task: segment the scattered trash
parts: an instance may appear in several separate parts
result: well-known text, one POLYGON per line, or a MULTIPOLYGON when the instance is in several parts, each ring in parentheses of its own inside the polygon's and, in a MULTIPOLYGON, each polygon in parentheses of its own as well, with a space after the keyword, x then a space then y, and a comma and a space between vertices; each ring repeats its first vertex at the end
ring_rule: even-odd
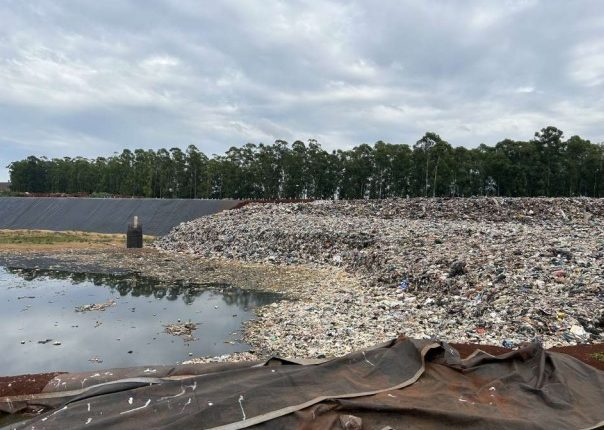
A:
POLYGON ((604 200, 583 198, 507 198, 419 199, 319 201, 309 203, 248 205, 241 209, 223 212, 181 224, 155 243, 161 251, 178 252, 196 257, 219 258, 279 266, 308 267, 321 273, 325 280, 307 284, 292 293, 295 299, 257 309, 258 318, 246 325, 244 341, 273 354, 315 356, 320 349, 328 356, 344 354, 402 334, 417 338, 437 337, 452 342, 475 342, 516 346, 539 337, 546 346, 602 342, 604 326, 597 323, 604 317, 601 263, 604 253, 604 200), (571 331, 573 324, 584 328, 585 334, 577 328, 571 331), (564 312, 565 318, 558 319, 557 312, 564 312))
MULTIPOLYGON (((141 262, 114 250, 83 256, 85 263, 105 267, 121 267, 140 270, 170 283, 174 279, 200 280, 198 272, 189 269, 201 258, 211 267, 241 267, 241 273, 251 273, 242 262, 249 262, 271 282, 252 280, 250 289, 262 284, 285 292, 293 299, 258 308, 256 320, 246 323, 244 341, 258 350, 272 354, 314 357, 320 352, 329 357, 360 349, 402 334, 417 338, 438 338, 453 341, 517 346, 538 336, 546 346, 604 342, 603 275, 601 268, 604 260, 604 200, 583 198, 470 198, 466 199, 402 199, 358 201, 333 201, 279 205, 252 205, 181 224, 156 243, 162 252, 152 253, 141 262), (456 262, 466 262, 463 273, 449 276, 456 262), (281 273, 289 274, 299 287, 285 286, 281 273), (406 289, 398 288, 405 279, 409 282, 406 289), (297 277, 300 272, 313 274, 297 277)), ((247 283, 243 275, 236 279, 247 283)), ((204 275, 213 276, 209 269, 204 275)))
POLYGON ((561 249, 551 248, 550 252, 551 252, 553 256, 562 257, 569 261, 572 259, 572 254, 569 250, 563 249, 561 249))
POLYGON ((258 356, 251 351, 249 352, 237 352, 230 354, 224 354, 219 356, 209 357, 201 357, 193 358, 189 360, 183 362, 182 364, 199 364, 206 363, 225 362, 236 361, 240 362, 245 361, 253 361, 258 360, 258 356))
POLYGON ((455 261, 451 266, 449 272, 449 277, 454 277, 462 275, 466 272, 466 263, 462 261, 455 261))
POLYGON ((169 324, 164 326, 165 328, 165 332, 171 335, 176 336, 182 336, 184 341, 191 341, 196 339, 192 335, 193 331, 197 330, 197 324, 192 322, 186 322, 188 323, 173 324, 169 324))
POLYGON ((352 415, 339 415, 339 419, 341 427, 345 430, 362 430, 363 426, 362 419, 356 416, 352 415))
POLYGON ((583 327, 579 325, 573 325, 570 327, 570 331, 573 335, 577 336, 582 337, 587 335, 587 333, 583 327))
POLYGON ((514 347, 514 343, 508 340, 504 340, 502 343, 502 345, 504 348, 508 348, 510 349, 514 347))
POLYGON ((76 312, 101 311, 105 311, 108 308, 117 304, 116 303, 112 298, 105 303, 92 304, 77 306, 75 309, 76 312))

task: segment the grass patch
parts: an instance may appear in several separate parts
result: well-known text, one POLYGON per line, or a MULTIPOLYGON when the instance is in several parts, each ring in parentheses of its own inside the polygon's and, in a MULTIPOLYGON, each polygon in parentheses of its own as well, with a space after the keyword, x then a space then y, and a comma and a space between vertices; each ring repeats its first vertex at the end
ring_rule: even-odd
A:
MULTIPOLYGON (((40 230, 0 230, 0 245, 67 245, 74 244, 125 245, 126 234, 106 234, 70 231, 63 231, 59 232, 40 230)), ((152 236, 144 236, 143 240, 145 244, 149 244, 156 239, 152 236)))
POLYGON ((599 361, 604 362, 604 352, 598 352, 590 354, 591 357, 599 361))
POLYGON ((116 239, 110 236, 104 237, 98 235, 94 235, 86 233, 64 232, 21 231, 0 231, 0 244, 56 244, 77 242, 82 243, 94 242, 109 243, 116 239))

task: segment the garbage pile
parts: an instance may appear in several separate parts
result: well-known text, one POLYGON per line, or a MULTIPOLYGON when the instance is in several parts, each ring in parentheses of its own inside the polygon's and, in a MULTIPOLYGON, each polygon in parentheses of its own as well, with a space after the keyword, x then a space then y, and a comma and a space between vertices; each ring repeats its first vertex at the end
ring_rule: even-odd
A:
POLYGON ((248 338, 252 343, 281 354, 301 349, 310 355, 341 354, 404 333, 412 337, 438 337, 453 342, 495 343, 510 347, 538 338, 547 346, 601 342, 604 338, 604 200, 583 198, 478 198, 474 199, 394 199, 374 201, 320 201, 308 203, 269 205, 249 205, 239 210, 223 212, 179 225, 155 244, 161 250, 185 252, 204 257, 222 257, 246 261, 342 268, 353 275, 359 284, 325 286, 302 295, 300 301, 286 301, 259 310, 259 320, 252 323, 248 338))
POLYGON ((165 327, 164 331, 169 334, 175 336, 182 336, 184 341, 189 341, 196 340, 193 335, 193 331, 197 330, 197 324, 192 322, 183 323, 179 322, 178 323, 168 324, 163 327, 165 327))

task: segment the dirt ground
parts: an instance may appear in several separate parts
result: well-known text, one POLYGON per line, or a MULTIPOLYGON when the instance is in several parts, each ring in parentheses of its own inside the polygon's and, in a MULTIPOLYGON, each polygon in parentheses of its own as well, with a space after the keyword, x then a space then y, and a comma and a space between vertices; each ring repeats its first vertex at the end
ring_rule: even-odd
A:
MULTIPOLYGON (((29 394, 36 394, 40 393, 49 381, 61 373, 44 373, 40 374, 32 374, 4 377, 0 377, 0 397, 5 396, 13 396, 29 394)), ((604 344, 595 344, 593 345, 582 345, 562 347, 553 347, 549 351, 564 353, 572 356, 592 366, 604 371, 604 361, 600 361, 591 356, 595 353, 604 353, 604 344)), ((450 344, 459 351, 463 359, 478 349, 493 355, 499 355, 511 351, 510 349, 492 345, 464 344, 450 344)))
POLYGON ((15 396, 29 394, 36 394, 40 393, 50 380, 61 373, 55 373, 30 374, 4 377, 0 377, 0 397, 9 396, 15 396))
MULTIPOLYGON (((577 359, 598 369, 604 371, 604 361, 596 359, 593 355, 599 353, 604 355, 604 344, 592 344, 588 345, 564 346, 552 347, 548 351, 563 353, 570 355, 577 359)), ((456 344, 454 343, 450 345, 458 350, 463 359, 478 349, 493 355, 501 355, 512 350, 503 347, 491 345, 467 344, 456 344)))
MULTIPOLYGON (((117 249, 125 247, 126 238, 126 234, 108 234, 74 231, 24 230, 6 230, 0 229, 0 251, 22 251, 26 252, 43 251, 63 251, 73 249, 117 249)), ((144 236, 144 241, 147 245, 155 239, 153 236, 144 236)))

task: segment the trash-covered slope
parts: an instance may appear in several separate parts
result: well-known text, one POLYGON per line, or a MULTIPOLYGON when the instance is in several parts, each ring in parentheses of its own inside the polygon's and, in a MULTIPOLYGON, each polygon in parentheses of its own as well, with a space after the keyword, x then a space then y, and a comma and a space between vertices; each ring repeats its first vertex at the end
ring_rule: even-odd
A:
POLYGON ((332 339, 351 339, 354 347, 401 332, 414 336, 436 336, 452 341, 467 341, 513 345, 539 336, 549 345, 602 341, 604 292, 604 201, 595 199, 417 199, 340 202, 323 201, 297 204, 254 205, 181 224, 159 241, 157 246, 164 250, 189 252, 202 256, 218 256, 248 261, 339 266, 360 277, 362 288, 340 288, 311 293, 302 303, 289 303, 287 309, 261 310, 261 320, 271 318, 276 336, 262 325, 257 343, 268 343, 278 351, 287 347, 287 339, 306 338, 310 351, 342 352, 332 339))

